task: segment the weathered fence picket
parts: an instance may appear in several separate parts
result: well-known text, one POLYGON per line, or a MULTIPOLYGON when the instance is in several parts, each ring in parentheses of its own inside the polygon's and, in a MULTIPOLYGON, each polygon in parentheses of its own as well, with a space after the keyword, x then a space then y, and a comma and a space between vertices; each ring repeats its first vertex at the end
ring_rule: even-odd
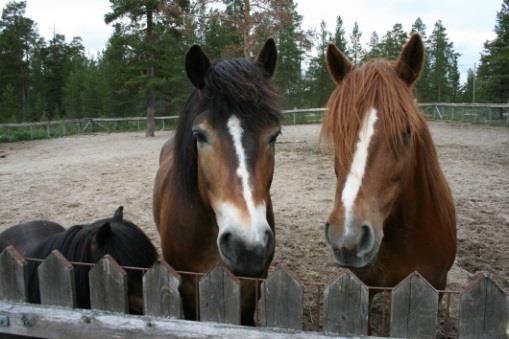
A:
MULTIPOLYGON (((241 288, 245 282, 234 276, 223 266, 217 266, 198 282, 199 314, 202 321, 224 323, 220 324, 179 322, 173 318, 183 318, 182 303, 179 292, 181 276, 163 261, 155 263, 143 276, 144 317, 108 313, 100 310, 126 313, 129 309, 127 290, 127 273, 112 257, 105 256, 89 270, 91 306, 93 310, 69 309, 76 306, 75 267, 57 251, 53 251, 38 267, 39 280, 42 305, 25 304, 28 296, 28 270, 33 265, 10 245, 0 255, 0 337, 5 333, 31 336, 62 337, 72 336, 79 338, 110 337, 114 335, 144 337, 180 336, 200 337, 208 334, 241 337, 285 336, 284 331, 290 330, 299 337, 319 338, 321 334, 309 332, 299 332, 303 325, 303 285, 289 272, 279 269, 262 282, 259 289, 258 314, 259 325, 266 328, 246 328, 231 326, 241 322, 241 288), (179 331, 179 323, 187 331, 179 331), (52 305, 64 306, 68 308, 56 308, 52 305)), ((459 338, 507 338, 509 298, 505 292, 487 276, 480 275, 465 288, 459 299, 458 334, 459 338)), ((439 300, 438 293, 419 273, 413 273, 391 290, 391 310, 390 333, 391 337, 413 337, 426 338, 436 337, 439 327, 438 318, 439 300)), ((328 334, 352 336, 364 336, 368 334, 369 303, 370 288, 362 283, 353 273, 347 270, 326 287, 323 294, 323 331, 328 334)))
POLYGON ((146 315, 170 317, 181 318, 183 317, 182 303, 179 291, 180 279, 180 275, 175 271, 165 262, 157 262, 146 272, 143 279, 144 313, 146 315))
POLYGON ((43 262, 38 266, 38 274, 41 303, 47 305, 52 305, 76 308, 76 291, 73 265, 57 250, 53 250, 43 262))
POLYGON ((303 306, 303 290, 299 281, 288 272, 282 269, 278 269, 267 278, 263 283, 261 287, 260 310, 260 325, 267 327, 276 327, 293 329, 302 330, 303 306))
POLYGON ((90 296, 91 308, 110 311, 127 313, 129 309, 127 289, 127 274, 123 268, 110 256, 106 255, 101 260, 96 263, 89 273, 90 296))
POLYGON ((438 326, 438 293, 419 273, 414 272, 397 285, 392 291, 391 310, 391 318, 390 335, 393 337, 404 337, 435 338, 438 326))
POLYGON ((27 301, 28 293, 28 266, 23 256, 12 246, 8 246, 0 255, 0 300, 8 300, 16 302, 23 302, 27 301))
POLYGON ((484 275, 479 275, 474 280, 465 290, 461 295, 460 299, 459 320, 458 334, 460 338, 507 338, 507 328, 508 316, 507 297, 503 290, 492 280, 488 277, 484 275))
POLYGON ((222 266, 218 265, 204 277, 199 281, 199 296, 200 320, 233 324, 240 324, 241 316, 241 298, 240 283, 238 279, 222 266))
POLYGON ((324 331, 344 335, 368 335, 369 290, 351 271, 347 270, 331 283, 324 291, 324 331))

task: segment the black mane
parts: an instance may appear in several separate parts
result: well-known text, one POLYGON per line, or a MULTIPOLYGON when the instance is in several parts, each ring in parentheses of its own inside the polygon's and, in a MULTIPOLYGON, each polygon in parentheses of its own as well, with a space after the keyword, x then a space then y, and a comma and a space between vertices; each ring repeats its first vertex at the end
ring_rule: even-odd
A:
MULTIPOLYGON (((57 250, 69 261, 93 263, 106 254, 111 255, 121 266, 150 267, 157 259, 157 251, 146 235, 134 224, 125 220, 117 221, 112 218, 99 220, 89 225, 79 225, 73 226, 61 233, 52 236, 40 244, 31 252, 27 253, 27 257, 45 259, 53 250, 57 250), (92 250, 92 245, 99 230, 105 223, 109 223, 111 230, 111 238, 100 249, 92 250)), ((89 282, 88 277, 90 266, 74 265, 77 299, 77 307, 82 308, 90 308, 89 282)), ((38 263, 29 260, 29 301, 39 303, 40 299, 39 284, 37 273, 38 263)), ((128 281, 130 286, 132 280, 128 271, 128 281)))
POLYGON ((203 90, 194 89, 180 113, 178 125, 175 134, 175 147, 173 163, 173 182, 179 186, 181 194, 191 195, 196 192, 197 182, 197 152, 192 131, 192 125, 194 120, 199 114, 207 112, 211 115, 213 123, 226 120, 231 114, 235 114, 241 121, 246 121, 243 127, 252 130, 258 130, 271 122, 279 123, 281 114, 276 93, 263 69, 255 63, 242 59, 228 59, 213 63, 205 75, 203 90))

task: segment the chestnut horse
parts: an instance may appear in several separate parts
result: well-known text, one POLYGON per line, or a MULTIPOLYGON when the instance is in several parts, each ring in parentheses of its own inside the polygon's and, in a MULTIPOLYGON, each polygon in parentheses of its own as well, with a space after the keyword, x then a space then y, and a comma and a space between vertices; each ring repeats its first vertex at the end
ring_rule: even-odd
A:
POLYGON ((424 57, 424 46, 419 35, 414 33, 404 47, 397 61, 393 64, 383 59, 375 59, 356 69, 335 45, 328 45, 326 58, 329 70, 337 85, 328 102, 328 111, 323 121, 321 137, 332 146, 335 158, 334 163, 337 180, 334 207, 325 226, 326 241, 331 248, 336 262, 341 266, 350 268, 367 285, 391 287, 395 285, 413 271, 418 271, 438 290, 446 287, 447 273, 454 261, 456 252, 456 226, 454 202, 449 187, 441 170, 434 145, 424 117, 419 111, 411 88, 420 74, 424 57))
MULTIPOLYGON (((179 122, 174 137, 163 146, 160 156, 160 166, 155 179, 154 194, 154 216, 161 238, 161 245, 164 258, 177 271, 208 272, 220 261, 237 276, 250 277, 265 277, 274 254, 275 243, 273 214, 270 193, 274 167, 275 141, 280 132, 280 115, 275 93, 269 82, 275 70, 277 52, 274 40, 268 39, 255 63, 240 59, 229 59, 212 63, 197 44, 190 48, 185 59, 187 75, 195 88, 180 114, 179 122)), ((186 319, 196 318, 196 284, 195 277, 183 274, 180 288, 186 319)), ((242 303, 242 324, 252 324, 255 301, 255 283, 242 281, 241 285, 242 303)))

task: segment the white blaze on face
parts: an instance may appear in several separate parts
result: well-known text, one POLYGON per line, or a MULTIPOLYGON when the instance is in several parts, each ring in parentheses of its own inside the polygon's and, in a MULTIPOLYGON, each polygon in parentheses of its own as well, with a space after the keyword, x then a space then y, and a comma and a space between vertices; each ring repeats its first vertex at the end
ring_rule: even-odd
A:
POLYGON ((215 211, 220 231, 224 229, 228 229, 243 237, 245 241, 253 244, 263 242, 264 240, 265 231, 270 228, 266 219, 266 206, 264 202, 257 206, 255 205, 249 181, 250 175, 247 166, 247 160, 245 150, 242 143, 242 138, 244 131, 242 128, 240 120, 233 114, 227 121, 227 128, 232 138, 234 147, 238 162, 238 167, 236 173, 241 181, 243 197, 246 204, 249 216, 248 220, 242 217, 241 211, 231 203, 227 202, 222 202, 219 207, 219 211, 215 211))
POLYGON ((353 220, 353 209, 356 198, 361 187, 366 165, 368 158, 368 151, 371 139, 374 134, 375 126, 377 119, 377 109, 371 108, 364 117, 361 127, 359 131, 358 140, 352 162, 351 167, 342 192, 342 201, 345 213, 345 223, 346 232, 348 233, 353 220))

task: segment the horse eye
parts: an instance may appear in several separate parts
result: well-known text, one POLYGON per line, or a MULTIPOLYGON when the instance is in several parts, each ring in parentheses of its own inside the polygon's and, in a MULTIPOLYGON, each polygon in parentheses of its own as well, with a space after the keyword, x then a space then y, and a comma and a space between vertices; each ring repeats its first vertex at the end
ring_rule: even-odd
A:
POLYGON ((269 140, 269 144, 272 145, 274 145, 276 142, 279 135, 281 135, 281 131, 280 130, 273 135, 271 137, 269 140))
POLYGON ((203 131, 199 130, 193 130, 193 134, 196 139, 198 143, 208 143, 208 140, 206 135, 203 131))
POLYGON ((406 130, 403 134, 403 140, 406 146, 407 145, 408 145, 410 141, 412 136, 412 132, 409 126, 406 130))

